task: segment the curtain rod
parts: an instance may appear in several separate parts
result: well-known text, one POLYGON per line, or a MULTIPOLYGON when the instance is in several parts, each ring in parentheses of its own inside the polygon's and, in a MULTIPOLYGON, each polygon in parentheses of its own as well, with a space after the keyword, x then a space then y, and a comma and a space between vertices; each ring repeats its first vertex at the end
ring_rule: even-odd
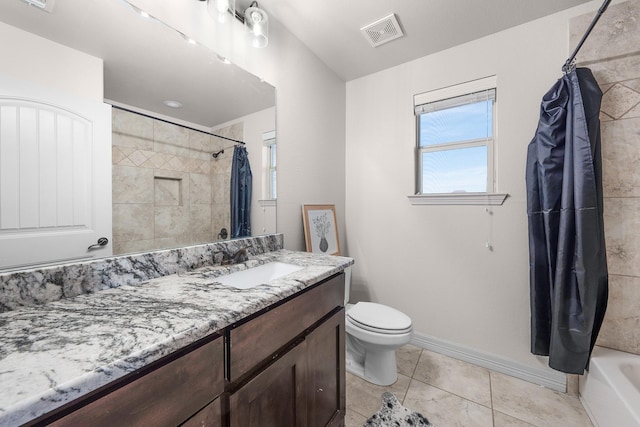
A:
POLYGON ((125 111, 136 114, 166 123, 182 127, 191 130, 195 131, 226 140, 228 140, 238 144, 246 145, 245 141, 238 140, 209 132, 205 131, 181 124, 176 123, 165 119, 158 118, 148 114, 139 112, 134 110, 115 105, 112 104, 112 107, 120 110, 125 111))
POLYGON ((611 1, 612 0, 605 0, 601 7, 600 7, 591 23, 582 38, 577 45, 571 56, 567 60, 562 67, 562 71, 566 74, 570 72, 575 66, 575 58, 577 54, 588 37, 598 21, 607 8, 611 1))

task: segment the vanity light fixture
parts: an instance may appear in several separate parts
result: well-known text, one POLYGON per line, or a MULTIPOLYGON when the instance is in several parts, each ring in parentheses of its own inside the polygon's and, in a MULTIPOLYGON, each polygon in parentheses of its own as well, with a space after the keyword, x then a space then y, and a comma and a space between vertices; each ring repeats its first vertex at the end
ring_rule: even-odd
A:
POLYGON ((225 23, 231 20, 235 16, 236 10, 235 6, 236 0, 207 0, 207 8, 208 12, 212 17, 216 18, 219 23, 225 23))
POLYGON ((266 47, 268 44, 269 22, 268 16, 265 10, 258 7, 257 1, 253 1, 245 11, 244 18, 244 23, 248 30, 248 35, 250 43, 253 47, 260 48, 266 47))

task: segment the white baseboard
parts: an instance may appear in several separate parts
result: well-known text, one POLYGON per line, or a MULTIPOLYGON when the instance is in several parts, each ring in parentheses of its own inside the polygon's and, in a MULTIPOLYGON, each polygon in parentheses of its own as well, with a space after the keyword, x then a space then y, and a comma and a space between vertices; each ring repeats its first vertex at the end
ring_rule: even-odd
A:
POLYGON ((416 346, 448 356, 508 375, 564 393, 566 392, 566 375, 560 372, 549 370, 540 369, 521 364, 508 359, 501 358, 495 355, 479 351, 471 348, 465 347, 433 337, 428 336, 420 333, 414 332, 413 336, 410 343, 416 346))

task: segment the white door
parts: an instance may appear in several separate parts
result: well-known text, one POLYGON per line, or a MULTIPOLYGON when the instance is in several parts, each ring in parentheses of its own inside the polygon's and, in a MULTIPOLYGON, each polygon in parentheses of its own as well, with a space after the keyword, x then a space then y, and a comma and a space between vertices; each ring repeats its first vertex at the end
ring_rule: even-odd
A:
POLYGON ((112 254, 111 215, 111 107, 101 102, 81 98, 32 83, 0 76, 0 269, 107 256, 112 254), (91 247, 101 238, 107 238, 108 244, 91 247))

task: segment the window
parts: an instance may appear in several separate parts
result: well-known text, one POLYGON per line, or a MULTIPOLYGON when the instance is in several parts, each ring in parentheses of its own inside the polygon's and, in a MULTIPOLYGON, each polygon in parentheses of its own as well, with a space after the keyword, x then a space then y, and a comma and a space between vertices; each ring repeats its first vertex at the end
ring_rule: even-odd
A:
POLYGON ((276 144, 275 139, 267 146, 268 151, 269 165, 268 164, 269 187, 269 199, 276 199, 276 144))
POLYGON ((494 193, 494 134, 496 90, 496 81, 495 76, 414 96, 414 103, 417 127, 417 158, 416 177, 417 195, 414 200, 424 199, 420 204, 432 202, 425 202, 424 196, 429 196, 441 202, 445 200, 456 203, 466 199, 462 204, 495 204, 487 201, 487 195, 494 193))
POLYGON ((263 193, 268 200, 275 200, 277 195, 276 188, 276 171, 277 163, 276 136, 275 131, 272 131, 263 133, 263 153, 265 161, 263 160, 264 181, 266 185, 263 188, 263 193))

